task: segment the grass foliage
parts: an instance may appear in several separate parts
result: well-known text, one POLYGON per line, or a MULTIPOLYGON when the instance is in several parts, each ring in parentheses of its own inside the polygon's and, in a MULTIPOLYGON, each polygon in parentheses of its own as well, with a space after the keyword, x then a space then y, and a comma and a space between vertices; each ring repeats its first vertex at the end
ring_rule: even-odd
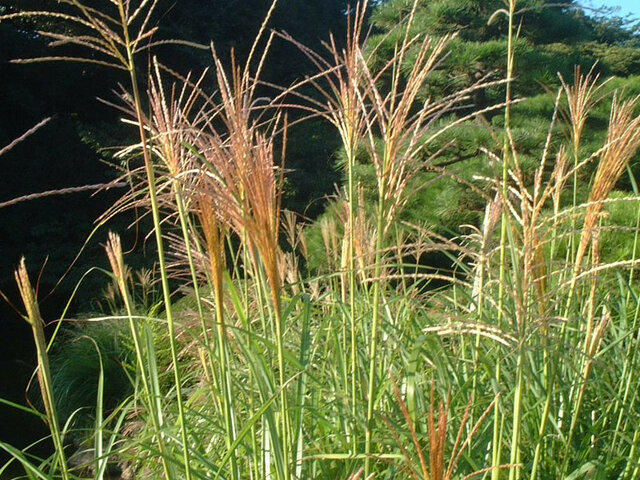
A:
MULTIPOLYGON (((114 313, 68 345, 51 374, 37 304, 23 262, 16 276, 38 347, 38 379, 56 453, 44 460, 0 443, 25 469, 25 478, 104 478, 116 462, 130 478, 285 479, 321 478, 378 479, 552 478, 635 479, 640 475, 640 348, 637 267, 640 198, 632 176, 633 194, 613 191, 640 146, 639 100, 618 91, 612 98, 606 137, 593 153, 580 148, 584 125, 605 98, 599 79, 590 71, 562 81, 542 142, 530 142, 524 131, 541 127, 527 125, 509 99, 491 108, 505 112, 503 130, 493 132, 478 112, 464 113, 475 90, 496 86, 484 82, 436 100, 422 95, 452 39, 408 35, 416 6, 396 31, 396 54, 387 64, 374 64, 375 45, 364 46, 364 5, 352 10, 344 49, 329 41, 325 55, 296 44, 318 68, 317 75, 268 99, 261 97, 260 73, 274 37, 263 24, 246 64, 221 59, 212 45, 214 95, 207 75, 181 77, 153 59, 144 91, 134 59, 153 35, 146 22, 156 2, 113 0, 101 11, 71 0, 66 11, 25 13, 69 21, 76 27, 68 33, 48 33, 54 44, 71 43, 91 51, 83 60, 128 70, 132 85, 117 106, 141 138, 117 154, 130 165, 126 177, 136 188, 113 209, 146 207, 153 218, 162 299, 149 303, 153 288, 146 273, 135 288, 118 235, 110 233, 106 246, 113 284, 106 298, 114 313), (291 109, 327 120, 340 133, 345 183, 328 210, 313 226, 280 207, 286 164, 286 139, 291 109), (439 225, 424 226, 417 212, 403 213, 419 195, 447 212, 447 189, 429 190, 435 181, 466 186, 469 205, 483 204, 485 214, 464 216, 463 233, 451 239, 439 225), (487 130, 484 145, 469 145, 475 169, 473 179, 440 162, 453 131, 462 126, 487 130), (70 399, 90 387, 92 426, 59 420, 76 416, 53 398, 70 399), (69 460, 63 444, 75 435, 89 453, 84 465, 69 460), (189 298, 176 307, 168 282, 173 275, 189 298), (114 385, 112 369, 120 369, 127 386, 114 385), (115 404, 114 388, 124 395, 115 404), (589 192, 581 199, 579 183, 589 192)), ((509 47, 508 83, 513 76, 514 47, 509 47)), ((517 26, 512 26, 509 45, 517 45, 517 26)), ((513 17, 516 1, 503 12, 513 17)))

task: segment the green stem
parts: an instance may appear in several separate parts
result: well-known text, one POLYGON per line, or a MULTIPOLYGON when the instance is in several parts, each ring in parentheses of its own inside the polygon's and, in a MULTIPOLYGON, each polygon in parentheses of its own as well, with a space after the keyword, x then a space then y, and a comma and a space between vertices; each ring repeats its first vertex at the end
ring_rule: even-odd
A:
POLYGON ((349 281, 349 311, 351 332, 351 348, 350 352, 351 374, 351 408, 352 420, 354 424, 351 434, 352 438, 352 450, 353 454, 357 454, 357 436, 355 432, 356 404, 357 380, 356 322, 355 315, 355 264, 354 254, 355 246, 355 223, 354 219, 355 211, 354 184, 353 166, 355 157, 354 146, 355 145, 351 144, 348 153, 348 204, 349 212, 348 216, 349 220, 348 257, 349 265, 348 269, 349 281))
POLYGON ((632 480, 637 480, 640 474, 640 455, 637 455, 636 451, 639 443, 640 443, 640 429, 636 429, 632 442, 632 444, 623 475, 620 478, 632 480), (630 471, 634 468, 633 473, 630 471), (635 462, 635 469, 634 467, 635 462))
POLYGON ((281 308, 279 300, 274 303, 274 314, 276 327, 277 343, 278 368, 279 372, 279 382, 281 390, 281 398, 280 407, 282 438, 284 479, 287 480, 291 479, 290 470, 290 440, 288 414, 288 404, 285 386, 285 370, 284 353, 283 336, 281 312, 281 308))
MULTIPOLYGON (((513 30, 513 22, 517 0, 509 0, 508 24, 508 41, 506 86, 505 129, 503 146, 502 173, 502 213, 500 247, 500 258, 497 323, 498 329, 502 328, 506 274, 506 252, 508 213, 507 203, 510 148, 509 136, 510 122, 510 106, 513 75, 514 53, 513 43, 514 39, 513 30)), ((492 446, 492 480, 497 480, 500 475, 501 454, 500 401, 496 401, 494 409, 494 426, 492 446)), ((499 388, 501 375, 500 368, 500 357, 496 363, 494 379, 499 388)))
POLYGON ((168 330, 170 346, 177 400, 178 414, 178 422, 180 427, 185 475, 186 480, 191 480, 191 471, 188 447, 188 437, 185 419, 177 352, 175 328, 171 304, 170 292, 166 267, 160 219, 159 205, 157 198, 155 174, 151 157, 147 144, 147 140, 144 127, 140 97, 136 75, 133 54, 133 47, 130 41, 123 4, 119 0, 118 5, 123 23, 123 31, 125 47, 127 52, 128 69, 131 83, 135 110, 141 143, 150 199, 151 207, 158 258, 168 330))
MULTIPOLYGON (((626 408, 625 408, 633 383, 633 378, 636 371, 635 366, 637 362, 638 355, 640 351, 640 338, 636 342, 630 341, 626 352, 624 365, 621 377, 622 381, 618 390, 618 394, 616 397, 616 409, 619 409, 618 417, 611 446, 611 454, 613 454, 616 445, 626 408), (624 393, 620 392, 624 387, 624 393)), ((638 332, 638 319, 640 316, 640 302, 637 302, 633 322, 630 332, 638 332)))
MULTIPOLYGON (((225 440, 229 449, 235 440, 235 429, 233 423, 231 400, 232 396, 226 354, 224 324, 224 304, 221 275, 219 271, 212 280, 214 284, 216 324, 218 331, 218 360, 220 368, 221 389, 223 393, 223 409, 227 434, 225 440)), ((204 315, 192 250, 188 227, 188 217, 182 196, 179 181, 174 178, 173 183, 175 198, 180 220, 181 228, 187 254, 197 307, 204 339, 205 346, 209 360, 211 370, 213 374, 213 361, 211 357, 211 349, 206 322, 204 315)), ((239 479, 239 473, 235 456, 231 456, 232 476, 234 480, 239 479)))
MULTIPOLYGON (((364 477, 368 478, 370 473, 371 465, 372 432, 373 428, 373 412, 375 401, 375 386, 376 356, 379 319, 379 308, 381 292, 382 255, 382 251, 384 243, 384 226, 385 200, 386 190, 384 180, 382 180, 379 187, 379 191, 376 238, 376 247, 373 286, 373 297, 372 316, 371 339, 369 357, 368 391, 367 404, 366 430, 365 435, 365 466, 364 477)), ((386 160, 383 165, 386 166, 386 160)))
POLYGON ((544 384, 542 385, 547 388, 547 393, 540 423, 537 442, 534 457, 531 474, 531 480, 535 480, 536 479, 542 452, 542 448, 544 443, 544 437, 551 407, 553 396, 553 386, 555 378, 555 370, 552 366, 549 357, 547 335, 545 331, 542 339, 543 345, 545 372, 544 384))
MULTIPOLYGON (((149 352, 145 355, 141 342, 139 331, 133 317, 133 304, 124 278, 117 278, 125 307, 133 340, 143 385, 148 401, 149 410, 151 415, 151 423, 156 434, 155 436, 159 451, 166 479, 174 478, 173 470, 168 461, 168 456, 162 431, 163 425, 162 410, 160 396, 160 392, 151 386, 155 382, 151 382, 144 361, 149 352)), ((121 267, 120 272, 125 271, 121 267)))
POLYGON ((509 480, 519 480, 521 476, 520 457, 521 450, 520 447, 520 438, 522 415, 522 402, 524 371, 523 347, 521 344, 518 349, 516 379, 516 388, 514 394, 514 412, 510 459, 510 464, 514 466, 509 471, 509 480))

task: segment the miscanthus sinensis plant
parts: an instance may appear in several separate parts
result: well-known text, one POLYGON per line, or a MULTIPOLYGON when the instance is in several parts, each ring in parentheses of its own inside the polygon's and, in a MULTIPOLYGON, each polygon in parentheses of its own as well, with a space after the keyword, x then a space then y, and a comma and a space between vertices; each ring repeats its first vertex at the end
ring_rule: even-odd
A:
POLYGON ((572 82, 561 79, 547 140, 533 169, 523 165, 509 126, 513 70, 516 0, 499 13, 509 17, 508 75, 504 105, 505 131, 483 153, 496 172, 477 193, 487 200, 484 220, 463 237, 443 238, 423 226, 404 225, 397 219, 413 193, 419 173, 435 166, 424 150, 452 127, 474 121, 480 111, 452 120, 451 112, 468 104, 472 90, 497 84, 486 82, 438 100, 421 95, 451 39, 409 35, 418 2, 412 2, 404 23, 397 27, 395 56, 382 66, 370 61, 376 47, 365 41, 365 1, 349 13, 345 46, 331 37, 326 52, 314 52, 295 42, 317 68, 318 74, 265 100, 259 77, 276 36, 267 29, 273 2, 245 64, 223 58, 211 45, 212 72, 180 76, 153 58, 142 83, 135 62, 143 44, 153 43, 149 23, 156 1, 109 1, 101 8, 73 0, 61 2, 69 10, 19 13, 71 22, 74 34, 43 33, 54 45, 72 43, 94 53, 76 58, 129 71, 131 88, 116 105, 140 138, 117 155, 131 163, 127 175, 136 188, 113 209, 141 206, 152 212, 162 296, 160 306, 146 312, 136 305, 120 237, 110 232, 105 246, 119 308, 109 320, 126 323, 133 360, 127 371, 134 393, 111 412, 101 409, 103 374, 97 375, 96 426, 85 433, 90 454, 85 466, 69 461, 63 445, 74 423, 61 424, 57 414, 37 305, 24 262, 16 274, 38 350, 38 379, 56 452, 45 460, 0 443, 24 468, 26 478, 106 477, 110 465, 118 463, 129 478, 355 478, 637 478, 640 473, 638 316, 640 311, 635 274, 637 228, 631 230, 635 245, 627 258, 603 261, 600 239, 615 227, 604 218, 613 201, 640 205, 638 196, 610 196, 640 146, 638 100, 619 92, 608 98, 596 75, 576 70, 572 82), (286 141, 292 109, 324 118, 337 129, 344 146, 346 183, 334 203, 336 216, 320 219, 325 261, 316 273, 305 269, 308 225, 281 207, 286 165, 286 141), (612 101, 608 132, 603 147, 583 159, 578 146, 591 108, 612 101), (375 167, 375 205, 365 205, 365 194, 354 176, 354 165, 363 157, 375 167), (406 261, 435 250, 451 258, 451 268, 435 270, 406 261), (585 205, 574 196, 579 169, 594 170, 585 205), (185 297, 177 303, 168 287, 173 275, 185 297))

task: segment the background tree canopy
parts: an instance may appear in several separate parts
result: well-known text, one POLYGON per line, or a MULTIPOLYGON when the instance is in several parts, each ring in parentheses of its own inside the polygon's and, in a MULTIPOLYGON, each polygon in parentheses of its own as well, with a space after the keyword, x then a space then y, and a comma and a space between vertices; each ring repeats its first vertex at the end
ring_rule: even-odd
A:
MULTIPOLYGON (((515 23, 519 28, 515 57, 513 96, 520 102, 513 107, 521 113, 512 127, 525 163, 529 152, 543 144, 553 109, 553 99, 560 84, 559 74, 571 83, 575 66, 580 66, 584 73, 592 68, 604 78, 615 75, 620 78, 609 85, 608 91, 623 87, 626 95, 638 93, 640 68, 640 38, 638 25, 619 18, 589 16, 579 9, 576 2, 563 2, 562 7, 550 0, 524 0, 518 2, 515 23)), ((423 95, 423 99, 444 97, 462 89, 470 87, 482 79, 490 81, 506 78, 507 15, 499 12, 505 5, 501 0, 420 0, 410 33, 427 32, 433 36, 455 35, 448 48, 449 55, 443 60, 423 95)), ((467 122, 449 132, 427 155, 444 148, 436 163, 452 165, 454 174, 480 188, 481 184, 471 178, 491 174, 490 162, 480 153, 483 149, 500 155, 503 120, 502 108, 488 111, 478 119, 467 122)), ((484 203, 468 187, 440 182, 418 193, 405 213, 406 220, 438 225, 445 231, 457 230, 458 225, 477 222, 484 203)), ((405 33, 402 22, 414 4, 408 0, 388 0, 381 3, 373 12, 370 21, 375 30, 368 43, 379 46, 374 60, 381 65, 394 55, 395 46, 405 33)), ((471 92, 467 109, 460 110, 460 114, 497 105, 505 99, 505 84, 501 83, 471 92)), ((603 102, 589 120, 584 151, 593 152, 601 145, 610 103, 603 102)), ((370 171, 364 166, 361 181, 366 184, 372 180, 370 171)), ((426 173, 418 182, 428 183, 435 176, 426 173)))

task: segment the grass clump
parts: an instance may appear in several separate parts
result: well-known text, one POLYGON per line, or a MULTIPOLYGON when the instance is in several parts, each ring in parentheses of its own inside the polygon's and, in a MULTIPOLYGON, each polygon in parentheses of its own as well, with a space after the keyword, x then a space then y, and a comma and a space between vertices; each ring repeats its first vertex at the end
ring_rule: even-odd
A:
MULTIPOLYGON (((123 458, 137 478, 473 478, 635 478, 638 474, 638 354, 637 220, 621 225, 634 240, 630 252, 615 260, 602 246, 622 210, 639 199, 611 193, 640 147, 636 98, 613 97, 607 135, 601 149, 585 157, 580 145, 585 122, 602 99, 597 76, 576 71, 572 83, 562 78, 543 144, 536 151, 512 129, 511 95, 517 28, 511 24, 506 101, 502 135, 485 136, 491 147, 477 146, 480 173, 470 182, 437 160, 445 147, 436 143, 484 112, 453 116, 475 90, 496 85, 482 83, 435 101, 422 95, 451 39, 409 35, 417 2, 397 31, 395 57, 385 65, 371 63, 376 47, 363 39, 365 4, 350 12, 346 48, 329 41, 327 57, 297 44, 320 71, 301 85, 315 87, 313 95, 292 87, 264 100, 259 77, 275 35, 267 33, 265 21, 244 67, 232 56, 227 66, 212 46, 212 76, 181 76, 152 60, 146 95, 141 92, 133 58, 139 44, 153 34, 144 28, 130 41, 128 27, 156 2, 113 2, 121 16, 113 18, 73 1, 79 16, 66 18, 91 28, 97 36, 85 46, 110 47, 130 73, 132 94, 124 94, 122 110, 141 138, 119 154, 143 165, 128 174, 136 189, 121 204, 145 205, 153 215, 162 298, 157 309, 145 312, 136 303, 119 236, 110 232, 106 246, 113 284, 112 301, 123 309, 95 331, 78 357, 98 359, 93 448, 96 476, 103 475, 110 457, 123 458), (327 214, 311 227, 281 208, 290 108, 327 120, 342 136, 346 183, 327 214), (407 223, 400 214, 426 186, 418 182, 424 172, 464 184, 485 207, 481 220, 456 238, 443 237, 441 229, 407 223), (129 398, 113 407, 106 389, 111 354, 103 340, 116 324, 127 333, 129 398), (176 309, 168 286, 171 274, 179 274, 191 307, 176 309), (585 203, 577 194, 582 170, 596 164, 585 203), (357 181, 360 167, 370 170, 370 190, 357 181), (418 262, 435 254, 447 260, 436 266, 418 262), (110 23, 121 26, 125 36, 115 35, 110 23)), ((12 452, 32 475, 70 477, 62 446, 70 431, 59 428, 46 348, 39 351, 41 387, 57 455, 35 466, 26 453, 12 452)), ((36 304, 23 266, 17 275, 32 326, 36 304)), ((504 12, 512 21, 517 1, 504 12)))

